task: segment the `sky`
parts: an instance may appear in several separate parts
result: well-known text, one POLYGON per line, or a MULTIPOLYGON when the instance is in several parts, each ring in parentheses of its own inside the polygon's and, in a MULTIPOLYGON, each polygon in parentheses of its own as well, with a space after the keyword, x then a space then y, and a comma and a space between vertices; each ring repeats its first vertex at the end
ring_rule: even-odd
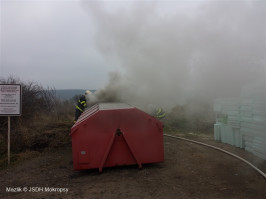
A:
POLYGON ((117 68, 107 63, 95 47, 94 40, 95 29, 90 17, 84 10, 80 1, 20 0, 1 0, 1 61, 0 72, 2 77, 13 75, 23 80, 32 80, 40 83, 45 86, 51 86, 60 89, 97 89, 106 84, 108 77, 108 72, 117 68))
POLYGON ((39 82, 44 86, 54 87, 58 89, 99 89, 118 92, 120 96, 128 101, 135 99, 142 101, 151 101, 167 105, 184 102, 186 98, 199 97, 200 99, 239 96, 243 87, 253 84, 260 84, 265 86, 266 24, 266 0, 177 0, 151 1, 129 0, 121 1, 107 0, 103 1, 89 0, 1 0, 1 38, 0 77, 6 77, 13 74, 23 80, 31 80, 39 82))

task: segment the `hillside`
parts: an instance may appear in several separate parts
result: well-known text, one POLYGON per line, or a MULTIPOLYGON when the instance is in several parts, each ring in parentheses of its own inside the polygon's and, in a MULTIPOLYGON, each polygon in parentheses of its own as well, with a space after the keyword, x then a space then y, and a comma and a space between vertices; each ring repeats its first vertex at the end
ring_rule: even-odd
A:
MULTIPOLYGON (((76 95, 79 95, 84 94, 86 90, 84 89, 56 89, 56 95, 60 98, 64 100, 68 100, 72 98, 76 95)), ((94 92, 97 90, 91 90, 90 91, 94 92)))

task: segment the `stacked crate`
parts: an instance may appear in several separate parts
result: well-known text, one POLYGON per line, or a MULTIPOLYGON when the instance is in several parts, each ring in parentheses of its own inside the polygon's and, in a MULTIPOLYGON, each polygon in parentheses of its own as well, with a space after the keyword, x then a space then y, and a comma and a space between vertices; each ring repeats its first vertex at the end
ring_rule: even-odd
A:
POLYGON ((241 133, 243 134, 245 143, 245 150, 249 151, 261 158, 266 159, 266 129, 265 124, 266 120, 265 111, 265 103, 266 105, 265 96, 265 87, 261 87, 257 86, 252 88, 246 87, 242 93, 243 99, 241 102, 240 110, 241 122, 241 133))
POLYGON ((216 113, 215 135, 215 139, 218 140, 223 141, 221 142, 226 143, 239 147, 243 147, 243 142, 242 135, 240 131, 240 123, 239 108, 240 108, 239 104, 240 100, 235 98, 225 98, 221 99, 216 99, 214 106, 214 109, 216 113))
POLYGON ((214 138, 219 141, 243 148, 248 151, 253 153, 259 157, 266 160, 266 99, 265 97, 266 93, 265 89, 265 85, 253 85, 242 89, 241 98, 232 98, 216 99, 214 105, 214 110, 216 113, 216 123, 214 126, 214 138))

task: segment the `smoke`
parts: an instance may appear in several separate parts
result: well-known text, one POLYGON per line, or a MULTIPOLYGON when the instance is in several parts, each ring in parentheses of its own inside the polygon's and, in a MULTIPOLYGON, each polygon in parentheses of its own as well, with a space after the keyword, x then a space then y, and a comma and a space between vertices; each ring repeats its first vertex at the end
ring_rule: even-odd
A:
POLYGON ((124 92, 122 92, 124 89, 121 83, 122 79, 122 77, 118 74, 113 72, 109 74, 109 84, 104 88, 100 90, 96 91, 95 95, 96 99, 96 101, 101 102, 117 102, 121 101, 121 94, 124 92))
POLYGON ((215 98, 239 96, 242 86, 261 81, 265 85, 265 52, 266 40, 265 23, 266 17, 265 6, 266 2, 262 0, 252 1, 235 1, 230 1, 122 1, 115 2, 101 1, 83 1, 82 6, 94 19, 96 28, 95 41, 96 46, 110 65, 115 65, 121 68, 121 72, 111 72, 110 80, 106 87, 99 91, 96 95, 99 99, 114 101, 120 100, 139 106, 150 104, 158 105, 168 109, 178 104, 182 104, 188 99, 193 98, 210 102, 215 98))

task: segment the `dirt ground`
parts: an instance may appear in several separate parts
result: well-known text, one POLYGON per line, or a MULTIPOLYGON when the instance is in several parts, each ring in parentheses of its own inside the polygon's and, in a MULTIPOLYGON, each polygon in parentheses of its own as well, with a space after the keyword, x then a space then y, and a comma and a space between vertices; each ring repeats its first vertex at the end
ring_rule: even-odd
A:
MULTIPOLYGON (((138 169, 137 166, 129 166, 110 168, 105 168, 101 174, 97 170, 73 171, 72 166, 72 160, 71 147, 54 150, 49 150, 36 157, 0 171, 0 198, 96 198, 163 198, 172 198, 176 199, 187 198, 236 198, 240 199, 247 198, 266 198, 266 180, 261 175, 246 164, 228 155, 213 149, 185 141, 164 137, 165 151, 165 163, 149 164, 143 165, 143 169, 138 169)), ((212 139, 212 135, 201 135, 197 136, 192 134, 186 137, 211 144, 240 155, 259 167, 262 171, 266 172, 266 162, 241 149, 217 142, 212 139)))

